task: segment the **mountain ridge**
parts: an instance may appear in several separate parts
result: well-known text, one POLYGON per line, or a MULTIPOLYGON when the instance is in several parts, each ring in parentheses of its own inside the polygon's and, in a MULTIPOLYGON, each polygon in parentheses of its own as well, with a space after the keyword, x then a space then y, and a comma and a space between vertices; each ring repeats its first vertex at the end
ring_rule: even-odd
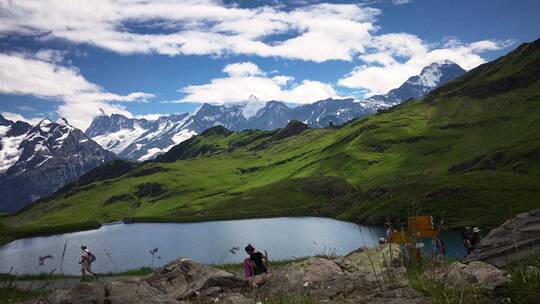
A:
POLYGON ((143 119, 130 118, 117 114, 109 116, 103 115, 96 117, 85 133, 105 148, 115 153, 122 158, 132 160, 145 161, 153 158, 192 136, 217 125, 221 125, 233 131, 238 131, 249 129, 271 130, 284 127, 292 120, 302 121, 312 128, 319 128, 343 124, 353 119, 375 113, 378 110, 390 107, 410 98, 419 98, 440 85, 464 73, 463 69, 453 62, 447 61, 439 63, 435 62, 425 67, 419 75, 411 77, 399 87, 384 95, 373 96, 365 100, 358 102, 351 98, 339 99, 330 98, 292 108, 280 101, 262 101, 251 95, 246 101, 222 105, 205 103, 191 115, 186 113, 163 116, 154 121, 143 119))

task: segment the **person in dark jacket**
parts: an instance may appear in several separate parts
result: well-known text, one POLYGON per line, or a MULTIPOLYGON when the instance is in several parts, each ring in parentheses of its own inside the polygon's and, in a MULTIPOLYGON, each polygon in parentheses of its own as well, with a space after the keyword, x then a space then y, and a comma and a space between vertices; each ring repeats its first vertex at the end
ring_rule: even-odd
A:
POLYGON ((477 248, 480 244, 481 239, 480 235, 480 231, 481 231, 479 228, 475 227, 474 229, 473 227, 472 233, 469 238, 469 240, 470 248, 471 252, 477 248))
POLYGON ((253 275, 259 275, 265 273, 267 273, 267 266, 268 260, 266 256, 260 252, 256 251, 256 249, 250 244, 248 244, 245 248, 246 253, 249 255, 249 259, 252 265, 253 275))
POLYGON ((467 255, 471 253, 472 249, 471 249, 472 247, 470 243, 470 238, 472 234, 472 232, 469 226, 468 225, 462 233, 462 237, 464 246, 467 251, 467 255))

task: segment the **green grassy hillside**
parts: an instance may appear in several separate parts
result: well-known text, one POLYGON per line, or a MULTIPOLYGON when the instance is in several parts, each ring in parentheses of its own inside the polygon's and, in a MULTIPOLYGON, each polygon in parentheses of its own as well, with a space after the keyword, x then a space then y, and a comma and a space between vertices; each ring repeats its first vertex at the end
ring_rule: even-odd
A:
POLYGON ((82 183, 76 183, 14 215, 1 219, 5 226, 30 228, 96 221, 110 221, 129 218, 135 221, 183 221, 289 215, 320 215, 366 223, 379 222, 388 217, 404 217, 411 214, 413 205, 422 212, 443 217, 450 226, 477 225, 493 227, 513 215, 540 206, 540 41, 523 45, 505 57, 479 67, 433 92, 421 101, 411 100, 386 112, 352 122, 338 129, 312 129, 301 132, 297 123, 283 130, 231 132, 217 126, 177 146, 154 162, 130 168, 123 164, 117 171, 121 176, 100 172, 82 183))

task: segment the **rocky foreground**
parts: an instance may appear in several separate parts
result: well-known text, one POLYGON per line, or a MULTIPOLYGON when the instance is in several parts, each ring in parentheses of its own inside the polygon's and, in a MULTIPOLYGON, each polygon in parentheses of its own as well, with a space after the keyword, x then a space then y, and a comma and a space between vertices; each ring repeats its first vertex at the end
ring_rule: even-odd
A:
MULTIPOLYGON (((388 247, 381 250, 360 249, 340 258, 319 258, 315 257, 270 270, 269 274, 255 277, 247 281, 234 274, 198 263, 189 259, 178 259, 157 270, 152 274, 141 278, 122 278, 108 283, 96 282, 82 283, 69 290, 57 290, 40 299, 34 300, 29 303, 262 303, 280 300, 284 303, 302 301, 325 303, 429 303, 428 299, 411 287, 407 278, 406 271, 397 258, 398 251, 393 249, 392 256, 388 247)), ((442 268, 435 275, 437 279, 464 285, 475 284, 489 292, 493 292, 508 282, 508 278, 501 270, 482 262, 474 262, 468 265, 457 263, 442 268)))
POLYGON ((497 228, 489 232, 482 240, 478 249, 468 256, 465 262, 480 260, 495 265, 499 267, 503 267, 512 262, 515 262, 528 255, 540 252, 540 209, 535 209, 528 212, 522 213, 507 221, 497 228))

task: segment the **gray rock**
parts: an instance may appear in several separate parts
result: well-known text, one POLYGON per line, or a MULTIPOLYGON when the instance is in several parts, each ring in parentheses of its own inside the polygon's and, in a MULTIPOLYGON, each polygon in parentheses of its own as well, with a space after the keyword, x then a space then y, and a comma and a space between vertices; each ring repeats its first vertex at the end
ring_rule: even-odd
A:
POLYGON ((175 298, 180 300, 194 298, 207 292, 214 296, 218 288, 223 292, 237 292, 246 289, 249 285, 247 282, 239 278, 228 272, 200 264, 190 259, 178 259, 155 271, 153 275, 145 279, 149 284, 158 290, 175 298))
POLYGON ((492 265, 479 261, 474 261, 467 265, 459 262, 454 262, 435 275, 435 279, 457 287, 477 286, 489 293, 495 293, 504 288, 510 283, 510 278, 505 272, 492 265))
MULTIPOLYGON (((257 291, 258 295, 268 297, 282 293, 290 295, 303 295, 321 302, 370 303, 427 303, 426 299, 410 287, 404 270, 398 271, 389 265, 391 260, 389 256, 387 266, 368 266, 370 258, 376 259, 377 250, 358 250, 346 256, 333 260, 322 258, 310 258, 304 261, 293 263, 281 269, 271 272, 257 291)), ((382 257, 380 251, 378 256, 382 257)))
POLYGON ((228 293, 230 294, 225 294, 219 299, 221 303, 230 304, 251 304, 255 303, 255 301, 251 299, 249 299, 238 293, 228 293))
POLYGON ((178 303, 177 300, 170 296, 162 293, 147 282, 143 280, 132 278, 134 279, 121 279, 105 285, 105 295, 106 303, 114 304, 127 303, 178 303))
POLYGON ((487 236, 482 239, 478 248, 465 259, 465 262, 478 261, 484 261, 499 267, 504 266, 510 262, 517 260, 532 253, 540 251, 540 209, 535 209, 528 212, 520 214, 514 218, 507 221, 497 228, 489 232, 487 236))

